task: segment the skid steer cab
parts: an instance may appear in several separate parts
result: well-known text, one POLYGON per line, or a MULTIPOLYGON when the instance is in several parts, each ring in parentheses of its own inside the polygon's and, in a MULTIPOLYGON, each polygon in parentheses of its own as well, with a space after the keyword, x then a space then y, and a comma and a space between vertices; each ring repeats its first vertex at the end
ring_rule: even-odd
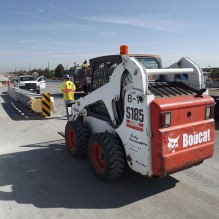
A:
POLYGON ((202 70, 192 61, 188 58, 182 58, 168 68, 162 69, 160 56, 144 54, 129 54, 126 46, 121 46, 119 55, 106 56, 95 58, 90 60, 91 83, 89 93, 85 96, 75 101, 72 106, 72 115, 65 128, 65 136, 67 148, 71 155, 75 157, 83 157, 88 156, 93 172, 100 178, 104 180, 113 180, 120 176, 124 171, 126 164, 134 171, 149 177, 162 176, 199 164, 208 158, 212 157, 214 148, 214 100, 209 96, 204 84, 202 70))

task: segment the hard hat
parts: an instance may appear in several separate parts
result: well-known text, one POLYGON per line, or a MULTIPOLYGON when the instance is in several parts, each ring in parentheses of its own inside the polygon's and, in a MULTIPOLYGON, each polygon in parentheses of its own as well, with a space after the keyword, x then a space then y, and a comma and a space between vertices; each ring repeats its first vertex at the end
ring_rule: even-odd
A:
POLYGON ((64 79, 69 79, 70 77, 67 73, 65 76, 64 74, 64 79))

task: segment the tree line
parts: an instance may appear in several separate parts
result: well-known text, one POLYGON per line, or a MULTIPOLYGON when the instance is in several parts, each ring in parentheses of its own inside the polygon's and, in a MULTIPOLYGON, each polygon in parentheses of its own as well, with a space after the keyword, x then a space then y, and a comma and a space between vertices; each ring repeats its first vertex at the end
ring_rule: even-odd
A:
POLYGON ((39 68, 39 69, 36 68, 29 71, 25 71, 25 70, 10 72, 10 74, 13 74, 15 76, 26 75, 31 74, 29 75, 33 75, 37 73, 38 77, 41 76, 43 76, 48 79, 61 79, 63 78, 65 74, 72 74, 73 70, 74 67, 72 67, 68 70, 64 69, 64 66, 62 64, 58 64, 56 68, 53 70, 51 70, 47 68, 43 69, 39 68))

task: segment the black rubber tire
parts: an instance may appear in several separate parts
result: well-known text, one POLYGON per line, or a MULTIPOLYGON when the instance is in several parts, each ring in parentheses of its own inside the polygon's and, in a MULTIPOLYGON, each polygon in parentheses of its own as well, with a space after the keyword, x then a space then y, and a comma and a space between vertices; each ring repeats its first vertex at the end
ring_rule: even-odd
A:
POLYGON ((66 145, 69 152, 73 157, 85 157, 87 154, 88 141, 90 136, 90 133, 88 128, 83 122, 78 120, 79 121, 71 121, 66 124, 65 131, 65 135, 66 145))
POLYGON ((120 142, 114 135, 107 133, 96 133, 98 134, 93 134, 90 139, 88 145, 88 156, 93 170, 96 176, 101 179, 106 181, 113 180, 121 176, 124 171, 125 167, 125 158, 123 150, 123 147, 120 142))

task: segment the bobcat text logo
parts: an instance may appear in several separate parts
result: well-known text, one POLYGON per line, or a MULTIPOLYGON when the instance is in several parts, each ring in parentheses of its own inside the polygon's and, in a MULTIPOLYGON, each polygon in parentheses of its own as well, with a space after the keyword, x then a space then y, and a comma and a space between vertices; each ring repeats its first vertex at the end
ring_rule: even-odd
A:
POLYGON ((176 137, 178 138, 172 138, 168 137, 168 147, 171 151, 172 149, 172 152, 175 152, 175 148, 179 147, 178 146, 178 141, 180 136, 176 137))
POLYGON ((197 133, 195 131, 194 133, 189 135, 187 134, 183 134, 183 148, 187 148, 186 147, 195 145, 206 142, 211 140, 210 137, 210 129, 208 129, 205 131, 197 133))

